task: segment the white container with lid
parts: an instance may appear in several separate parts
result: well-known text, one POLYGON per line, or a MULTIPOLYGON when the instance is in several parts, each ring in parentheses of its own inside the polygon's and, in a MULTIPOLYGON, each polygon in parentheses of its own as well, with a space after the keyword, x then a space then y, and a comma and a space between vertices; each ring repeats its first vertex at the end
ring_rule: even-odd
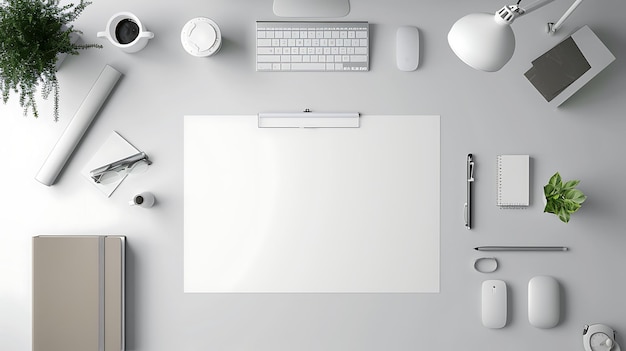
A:
POLYGON ((204 17, 197 17, 187 22, 181 32, 181 42, 185 50, 190 54, 197 57, 205 57, 210 56, 218 52, 221 47, 222 40, 220 30, 217 24, 211 19, 204 17))

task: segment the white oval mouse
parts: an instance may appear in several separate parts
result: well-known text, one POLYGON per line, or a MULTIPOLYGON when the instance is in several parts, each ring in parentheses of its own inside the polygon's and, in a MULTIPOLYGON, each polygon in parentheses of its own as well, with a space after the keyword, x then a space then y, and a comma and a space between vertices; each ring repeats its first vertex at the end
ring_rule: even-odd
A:
POLYGON ((481 308, 482 312, 482 322, 485 327, 495 329, 505 327, 507 320, 507 287, 505 282, 501 280, 487 280, 483 282, 481 294, 482 300, 481 308))
POLYGON ((554 327, 559 323, 560 317, 560 290, 558 281, 554 278, 549 276, 537 276, 530 279, 528 286, 528 317, 530 324, 538 328, 550 328, 554 327))
POLYGON ((419 31, 417 27, 411 26, 401 26, 397 28, 396 37, 396 63, 399 70, 404 71, 414 71, 419 66, 419 31))

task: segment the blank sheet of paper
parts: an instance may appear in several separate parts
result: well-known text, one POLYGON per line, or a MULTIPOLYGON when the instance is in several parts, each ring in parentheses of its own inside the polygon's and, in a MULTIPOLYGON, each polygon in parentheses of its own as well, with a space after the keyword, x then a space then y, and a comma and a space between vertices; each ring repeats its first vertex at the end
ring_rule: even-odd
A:
POLYGON ((185 116, 184 124, 184 292, 421 292, 430 293, 439 292, 440 174, 440 116, 362 116, 360 128, 257 128, 257 116, 185 116))

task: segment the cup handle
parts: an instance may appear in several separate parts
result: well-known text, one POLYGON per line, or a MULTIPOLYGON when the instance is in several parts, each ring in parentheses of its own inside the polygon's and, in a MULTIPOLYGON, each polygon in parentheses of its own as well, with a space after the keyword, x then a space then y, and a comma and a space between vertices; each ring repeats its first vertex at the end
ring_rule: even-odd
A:
POLYGON ((146 38, 150 39, 154 38, 154 32, 144 31, 138 36, 142 38, 146 38))
POLYGON ((97 36, 98 38, 102 38, 103 37, 108 38, 108 36, 107 32, 97 32, 97 36))

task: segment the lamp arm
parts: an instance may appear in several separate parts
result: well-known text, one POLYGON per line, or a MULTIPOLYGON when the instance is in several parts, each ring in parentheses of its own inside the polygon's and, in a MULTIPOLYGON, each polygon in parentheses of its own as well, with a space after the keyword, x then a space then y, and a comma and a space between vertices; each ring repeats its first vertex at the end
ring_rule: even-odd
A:
POLYGON ((548 24, 547 30, 549 34, 553 34, 561 27, 564 22, 574 11, 582 2, 584 0, 576 0, 557 22, 555 24, 551 22, 549 23, 548 24))
POLYGON ((554 1, 555 0, 538 0, 533 3, 529 4, 529 5, 522 8, 522 14, 527 14, 536 10, 554 1))

